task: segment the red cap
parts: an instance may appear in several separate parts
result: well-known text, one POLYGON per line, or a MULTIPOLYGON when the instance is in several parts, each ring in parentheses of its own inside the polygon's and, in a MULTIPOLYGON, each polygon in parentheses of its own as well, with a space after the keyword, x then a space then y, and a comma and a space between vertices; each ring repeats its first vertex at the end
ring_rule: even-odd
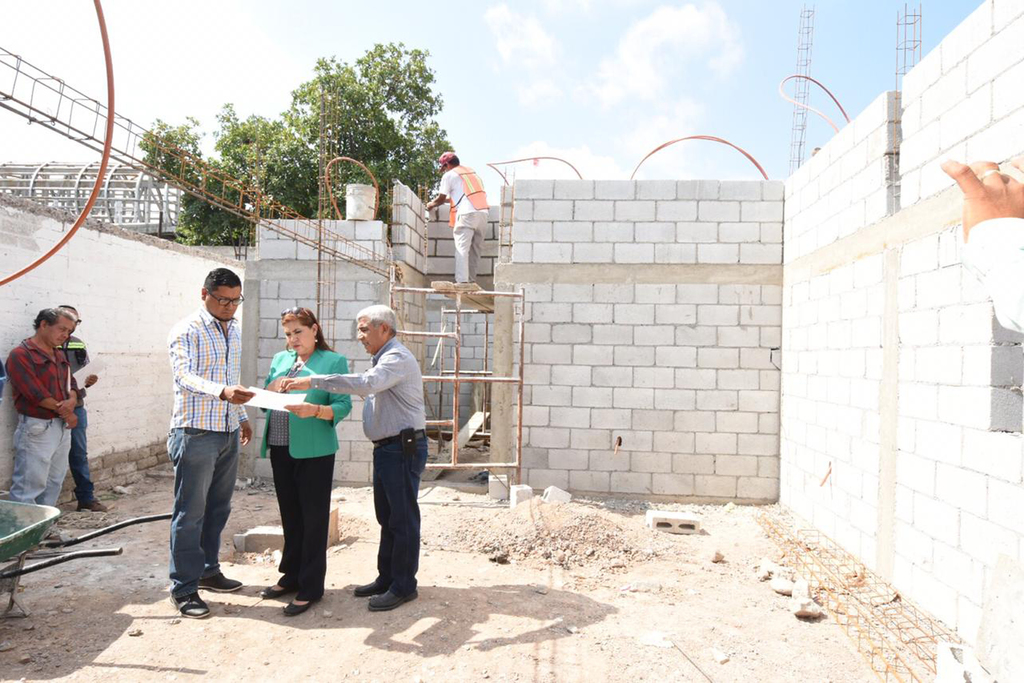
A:
POLYGON ((438 160, 439 166, 443 168, 445 166, 453 159, 456 157, 455 152, 449 151, 442 154, 438 160))

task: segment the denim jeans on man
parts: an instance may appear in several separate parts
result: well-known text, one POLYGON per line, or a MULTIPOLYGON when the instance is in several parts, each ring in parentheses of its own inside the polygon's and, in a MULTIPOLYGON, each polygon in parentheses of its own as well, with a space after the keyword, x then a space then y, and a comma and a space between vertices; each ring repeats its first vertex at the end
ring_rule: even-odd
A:
POLYGON ((421 437, 417 442, 415 457, 404 456, 400 442, 375 447, 373 453, 373 481, 376 518, 381 527, 378 555, 378 576, 376 581, 379 585, 388 586, 393 594, 404 597, 416 590, 420 540, 420 513, 417 500, 421 476, 425 468, 427 457, 427 440, 421 437))
POLYGON ((238 466, 239 431, 220 432, 189 428, 173 428, 168 436, 168 453, 175 469, 174 492, 175 497, 170 533, 170 574, 173 597, 180 597, 197 592, 199 579, 220 573, 218 554, 221 534, 229 516, 238 466))
POLYGON ((56 506, 68 468, 68 455, 71 441, 70 430, 61 418, 41 419, 19 414, 14 436, 15 457, 10 496, 12 501, 56 506))
POLYGON ((69 457, 69 465, 75 484, 74 495, 79 504, 91 503, 95 500, 94 485, 91 480, 87 452, 87 437, 88 417, 86 407, 78 406, 75 410, 75 414, 78 420, 76 427, 71 430, 71 443, 69 457))

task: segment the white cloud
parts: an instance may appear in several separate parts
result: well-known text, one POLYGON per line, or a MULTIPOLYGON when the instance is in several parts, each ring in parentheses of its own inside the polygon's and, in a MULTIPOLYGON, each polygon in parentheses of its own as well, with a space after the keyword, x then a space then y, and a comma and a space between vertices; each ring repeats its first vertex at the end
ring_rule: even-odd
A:
POLYGON ((556 40, 549 34, 535 17, 516 13, 503 3, 488 9, 484 16, 485 21, 495 38, 495 46, 505 65, 517 65, 530 69, 538 69, 554 63, 558 46, 556 40))
POLYGON ((543 104, 547 104, 555 100, 561 99, 563 92, 561 88, 553 81, 549 79, 540 79, 529 84, 518 86, 517 91, 519 103, 525 106, 531 107, 543 104))
POLYGON ((620 40, 614 56, 604 59, 599 66, 595 82, 591 84, 590 90, 606 107, 631 97, 652 101, 661 96, 667 83, 684 73, 683 66, 690 65, 699 69, 703 63, 720 78, 726 74, 742 60, 743 54, 738 25, 732 22, 718 4, 712 2, 701 7, 691 4, 676 7, 665 5, 657 8, 649 16, 634 23, 620 40))
MULTIPOLYGON (((615 141, 623 156, 629 163, 628 174, 644 156, 658 146, 671 140, 695 134, 715 134, 698 128, 705 108, 698 102, 687 98, 683 98, 655 113, 639 114, 631 119, 635 122, 628 131, 615 141)), ((687 160, 694 152, 681 146, 670 152, 661 152, 644 163, 638 174, 637 178, 684 178, 689 176, 687 160)))

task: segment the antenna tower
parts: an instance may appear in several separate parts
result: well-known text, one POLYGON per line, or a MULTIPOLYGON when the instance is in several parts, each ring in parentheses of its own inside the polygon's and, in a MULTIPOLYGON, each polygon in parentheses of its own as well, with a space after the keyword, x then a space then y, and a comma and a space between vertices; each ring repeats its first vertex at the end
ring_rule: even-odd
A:
MULTIPOLYGON (((790 150, 790 174, 796 171, 804 161, 804 152, 808 111, 806 107, 809 97, 809 90, 810 82, 805 78, 795 79, 796 85, 796 91, 793 99, 804 106, 794 104, 790 150)), ((795 73, 804 76, 810 76, 811 55, 813 39, 814 9, 813 4, 810 8, 803 6, 800 15, 800 22, 798 34, 797 60, 795 73)))

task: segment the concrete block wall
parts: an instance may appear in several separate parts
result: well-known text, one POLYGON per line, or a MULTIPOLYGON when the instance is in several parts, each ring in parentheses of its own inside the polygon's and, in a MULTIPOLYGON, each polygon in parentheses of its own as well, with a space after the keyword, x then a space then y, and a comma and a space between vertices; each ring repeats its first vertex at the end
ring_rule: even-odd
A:
POLYGON ((1020 335, 1006 331, 995 321, 989 297, 976 278, 962 266, 959 227, 955 226, 906 243, 901 250, 898 286, 899 310, 898 408, 893 581, 929 603, 929 610, 970 638, 978 631, 986 579, 991 576, 1000 551, 1019 558, 1024 550, 1024 530, 1016 504, 1024 501, 1021 430, 1022 420, 1021 384, 1024 366, 1020 335))
POLYGON ((962 161, 986 160, 1005 161, 1024 152, 1024 68, 1024 5, 1016 0, 986 0, 904 77, 902 127, 904 140, 901 148, 902 206, 910 206, 953 184, 937 164, 948 157, 962 161))
POLYGON ((554 484, 571 490, 697 500, 775 501, 778 493, 778 396, 781 335, 781 182, 659 181, 536 181, 517 181, 515 188, 512 264, 499 264, 495 282, 526 287, 526 382, 523 443, 524 481, 536 488, 554 484))
POLYGON ((853 122, 846 125, 824 146, 801 166, 786 182, 785 222, 787 262, 808 254, 853 233, 858 229, 894 212, 898 206, 899 193, 897 164, 900 141, 900 93, 886 92, 877 97, 853 122))
MULTIPOLYGON (((244 341, 247 348, 256 347, 256 354, 243 356, 243 374, 254 376, 257 386, 263 386, 274 355, 285 348, 280 321, 280 312, 294 306, 304 306, 316 310, 317 263, 315 250, 260 226, 256 258, 248 263, 246 291, 259 294, 248 298, 245 304, 249 317, 246 322, 244 341)), ((370 358, 356 338, 355 317, 361 309, 369 305, 389 302, 389 284, 386 278, 371 271, 351 264, 339 262, 333 265, 336 301, 331 318, 321 320, 327 330, 333 329, 332 347, 348 360, 350 372, 362 372, 370 368, 370 358)), ((352 396, 353 408, 351 415, 337 426, 339 444, 334 473, 336 482, 366 483, 371 479, 372 446, 363 435, 361 418, 363 399, 352 396)), ((381 221, 326 221, 326 226, 381 254, 386 253, 384 225, 381 221)), ((242 471, 250 475, 270 477, 269 459, 257 459, 265 422, 262 411, 252 411, 256 436, 248 449, 242 471)))
MULTIPOLYGON (((134 472, 166 461, 166 440, 171 413, 173 391, 165 338, 173 325, 200 305, 200 291, 207 272, 218 267, 228 267, 245 277, 243 264, 145 235, 90 221, 82 227, 65 247, 43 265, 4 287, 0 307, 5 323, 0 330, 0 351, 4 361, 12 348, 33 334, 32 322, 39 309, 62 304, 76 305, 84 321, 78 332, 102 368, 99 382, 88 391, 89 448, 92 476, 100 491, 126 481, 134 472)), ((16 198, 0 196, 0 271, 8 273, 26 265, 62 238, 75 217, 16 198)), ((0 409, 0 489, 9 489, 13 460, 12 438, 16 419, 10 387, 6 387, 0 409)), ((244 322, 248 300, 239 313, 244 322)))
POLYGON ((875 556, 879 449, 879 397, 882 375, 882 318, 885 302, 882 260, 878 254, 802 281, 787 281, 783 294, 782 426, 781 455, 782 466, 781 501, 859 557, 875 556))
MULTIPOLYGON (((1024 528, 1019 521, 1024 498, 1021 379, 1024 373, 1021 336, 999 327, 986 292, 962 263, 961 198, 937 167, 943 158, 1002 160, 1022 150, 1019 110, 1006 104, 1020 98, 1020 86, 1002 71, 1024 60, 1024 42, 1013 39, 1024 15, 1020 3, 986 2, 916 67, 904 80, 903 141, 900 150, 900 208, 873 219, 869 215, 844 238, 841 214, 832 211, 829 197, 818 198, 828 206, 803 208, 825 217, 817 232, 839 237, 834 241, 800 243, 804 233, 789 230, 790 198, 797 197, 809 178, 802 170, 787 182, 786 266, 784 270, 781 477, 781 502, 830 535, 909 597, 973 642, 978 631, 982 603, 1000 553, 1024 560, 1024 528)), ((839 136, 819 152, 844 163, 839 136)))

